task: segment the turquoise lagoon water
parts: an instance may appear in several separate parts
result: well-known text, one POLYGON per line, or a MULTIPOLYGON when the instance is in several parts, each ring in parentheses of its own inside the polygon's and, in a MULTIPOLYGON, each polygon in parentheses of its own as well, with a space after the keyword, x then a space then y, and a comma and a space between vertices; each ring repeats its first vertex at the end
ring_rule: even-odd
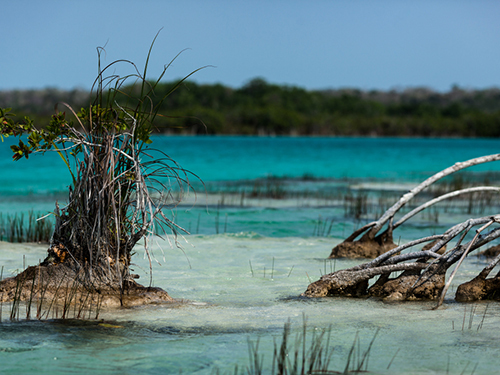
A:
MULTIPOLYGON (((457 161, 499 152, 499 140, 424 139, 201 137, 157 137, 152 145, 165 152, 185 168, 195 172, 204 183, 206 191, 195 177, 190 178, 198 194, 189 193, 184 203, 172 212, 177 222, 191 232, 180 239, 182 251, 161 241, 152 243, 156 261, 153 270, 154 285, 164 288, 175 298, 189 300, 188 304, 171 306, 161 305, 101 312, 100 318, 112 325, 98 325, 99 321, 8 321, 9 306, 3 306, 0 328, 0 373, 81 373, 136 374, 191 373, 195 374, 232 373, 237 364, 240 373, 249 367, 248 342, 258 343, 266 367, 272 360, 273 340, 280 341, 284 323, 290 319, 294 333, 302 329, 303 315, 307 318, 308 335, 331 326, 332 370, 343 371, 354 337, 359 337, 363 351, 378 330, 367 370, 379 374, 496 373, 500 360, 500 305, 495 303, 458 304, 453 301, 453 289, 484 266, 484 259, 472 257, 460 271, 442 308, 434 311, 431 303, 386 304, 380 301, 337 298, 306 300, 297 297, 322 274, 357 264, 354 260, 325 261, 332 247, 357 226, 376 215, 375 210, 359 220, 347 215, 341 198, 343 194, 376 193, 391 201, 419 181, 457 161), (269 180, 290 194, 274 200, 258 192, 267 190, 269 180)), ((4 215, 34 210, 43 214, 53 209, 55 200, 64 202, 70 176, 56 155, 32 155, 29 161, 12 162, 7 147, 0 147, 0 211, 4 215)), ((13 244, 0 241, 0 263, 5 278, 43 258, 47 246, 42 244, 13 244)), ((418 216, 395 234, 401 242, 445 229, 458 220, 469 217, 465 212, 440 213, 438 217, 418 216)), ((138 246, 135 270, 144 284, 149 282, 148 264, 138 246)), ((476 168, 475 173, 500 170, 500 162, 476 168)), ((484 214, 498 213, 498 205, 491 204, 484 214)))

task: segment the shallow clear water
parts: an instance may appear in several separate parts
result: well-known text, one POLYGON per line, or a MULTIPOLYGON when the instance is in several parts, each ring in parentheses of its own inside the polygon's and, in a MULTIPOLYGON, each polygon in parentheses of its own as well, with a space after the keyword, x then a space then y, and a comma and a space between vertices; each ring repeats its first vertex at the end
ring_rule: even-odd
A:
MULTIPOLYGON (((199 173, 207 185, 208 194, 198 193, 197 202, 189 201, 175 211, 178 222, 193 233, 180 240, 183 250, 171 249, 164 241, 152 244, 156 261, 153 270, 154 285, 166 289, 173 297, 192 301, 182 305, 161 305, 101 312, 100 317, 111 325, 99 325, 100 321, 8 321, 9 306, 3 306, 0 328, 0 371, 7 373, 136 373, 160 374, 177 373, 211 374, 218 369, 223 373, 233 373, 236 364, 241 372, 249 366, 248 341, 257 342, 266 366, 272 361, 273 339, 280 342, 284 323, 291 319, 294 334, 301 330, 305 315, 309 335, 331 325, 332 369, 342 372, 356 334, 360 339, 362 352, 379 330, 370 355, 368 369, 371 373, 408 374, 472 373, 479 374, 496 373, 499 363, 500 304, 494 303, 458 304, 453 301, 454 288, 484 266, 484 260, 472 256, 459 273, 442 308, 434 312, 432 303, 412 303, 390 304, 379 301, 338 298, 307 300, 298 298, 310 282, 318 279, 321 274, 358 264, 351 260, 325 261, 331 248, 361 222, 347 216, 334 193, 329 199, 314 195, 278 200, 244 197, 241 203, 241 193, 215 194, 222 181, 232 181, 239 187, 267 175, 298 177, 306 175, 329 180, 292 180, 291 184, 297 191, 335 191, 364 184, 371 189, 385 189, 396 196, 420 179, 460 160, 495 152, 500 144, 497 140, 421 140, 308 138, 162 137, 154 141, 185 167, 199 173), (318 232, 318 220, 324 228, 318 232)), ((5 150, 0 149, 0 166, 3 171, 0 188, 0 212, 40 211, 52 209, 55 199, 63 199, 68 177, 57 159, 49 155, 12 164, 5 150)), ((0 256, 4 278, 44 258, 45 245, 0 243, 0 256)), ((426 216, 417 218, 396 233, 401 242, 441 230, 467 214, 440 214, 438 222, 429 223, 426 216)), ((149 282, 148 263, 138 245, 135 270, 143 284, 149 282)))

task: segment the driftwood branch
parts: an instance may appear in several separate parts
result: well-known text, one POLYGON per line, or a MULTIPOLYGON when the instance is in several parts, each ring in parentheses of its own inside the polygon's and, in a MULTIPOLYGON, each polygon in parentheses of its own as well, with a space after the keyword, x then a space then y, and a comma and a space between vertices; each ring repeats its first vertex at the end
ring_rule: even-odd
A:
POLYGON ((373 238, 388 221, 410 200, 419 193, 430 186, 435 182, 460 170, 476 165, 500 160, 500 154, 489 155, 462 162, 459 162, 437 173, 421 183, 404 195, 390 208, 370 227, 367 233, 368 237, 373 238))
POLYGON ((405 215, 394 224, 392 228, 394 230, 406 221, 420 212, 430 207, 435 204, 444 200, 466 194, 480 192, 500 192, 500 188, 495 187, 483 186, 481 187, 476 187, 459 190, 455 191, 442 195, 427 202, 416 208, 405 215))
POLYGON ((449 287, 460 266, 465 258, 471 250, 472 246, 480 235, 481 232, 487 228, 492 224, 496 222, 496 218, 492 218, 490 221, 477 230, 474 238, 467 247, 466 251, 464 251, 451 275, 450 276, 441 294, 441 296, 436 307, 437 308, 442 305, 444 298, 449 287))
MULTIPOLYGON (((381 251, 374 259, 353 267, 326 275, 310 285, 303 295, 310 297, 321 297, 334 295, 353 296, 372 296, 400 300, 430 299, 438 301, 436 309, 442 304, 446 293, 461 265, 469 254, 492 241, 500 237, 500 214, 468 219, 451 227, 443 233, 421 238, 396 246, 392 241, 392 231, 420 212, 444 200, 467 194, 482 192, 500 192, 499 187, 481 186, 453 191, 430 200, 410 211, 393 224, 395 214, 416 195, 440 179, 465 168, 484 163, 500 160, 500 153, 457 163, 427 179, 405 194, 377 220, 369 223, 355 231, 332 251, 344 248, 358 248, 365 252, 367 246, 378 246, 381 251), (456 265, 447 282, 445 272, 456 265), (471 241, 466 239, 473 228, 477 228, 471 241), (376 282, 369 287, 368 280, 378 276, 376 282), (388 228, 381 234, 377 233, 388 223, 388 228), (419 245, 429 243, 422 250, 419 245), (453 243, 452 248, 446 251, 446 247, 453 243), (486 232, 492 225, 494 228, 486 232)), ((485 298, 496 295, 500 298, 500 277, 500 273, 493 279, 486 279, 496 265, 500 263, 500 254, 493 259, 469 285, 462 284, 457 290, 456 300, 469 300, 485 298)))

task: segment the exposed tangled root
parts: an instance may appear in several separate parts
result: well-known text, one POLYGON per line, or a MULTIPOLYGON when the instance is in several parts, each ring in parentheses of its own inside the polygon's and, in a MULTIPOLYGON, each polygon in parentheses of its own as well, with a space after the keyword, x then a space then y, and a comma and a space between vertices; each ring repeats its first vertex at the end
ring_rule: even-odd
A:
POLYGON ((160 288, 142 286, 131 279, 124 282, 122 288, 105 283, 97 278, 90 280, 88 276, 82 272, 78 272, 64 264, 60 263, 46 266, 42 265, 29 267, 17 276, 5 279, 0 282, 0 302, 23 301, 42 305, 46 307, 53 305, 63 305, 67 307, 75 305, 94 309, 106 307, 110 308, 125 307, 171 302, 175 300, 160 288))
POLYGON ((375 297, 390 301, 407 300, 407 301, 418 300, 437 300, 445 284, 444 274, 435 274, 423 282, 419 281, 420 275, 420 271, 416 271, 406 271, 396 278, 389 278, 389 274, 382 274, 377 281, 368 289, 368 277, 360 277, 356 271, 339 271, 329 275, 325 275, 319 280, 309 285, 307 290, 301 295, 307 297, 322 297, 333 296, 356 297, 375 297))
POLYGON ((420 273, 405 272, 396 278, 384 280, 383 276, 369 289, 369 295, 372 296, 382 298, 388 301, 393 301, 404 300, 408 301, 421 300, 434 300, 438 299, 445 284, 445 279, 443 274, 439 275, 439 274, 434 275, 424 283, 417 282, 420 276, 420 273))

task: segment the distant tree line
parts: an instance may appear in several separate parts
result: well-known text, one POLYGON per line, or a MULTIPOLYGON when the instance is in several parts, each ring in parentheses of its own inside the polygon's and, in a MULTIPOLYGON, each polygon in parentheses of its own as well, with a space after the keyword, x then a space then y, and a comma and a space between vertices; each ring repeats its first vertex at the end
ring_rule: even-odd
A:
MULTIPOLYGON (((307 90, 297 87, 271 84, 257 77, 241 88, 236 89, 217 84, 201 84, 186 82, 160 104, 160 115, 154 124, 157 131, 176 134, 231 134, 256 135, 415 136, 432 137, 437 136, 500 137, 500 89, 470 90, 453 87, 449 92, 441 93, 424 88, 384 91, 365 91, 353 89, 327 90, 307 90)), ((0 92, 0 107, 11 107, 18 116, 28 115, 37 121, 42 121, 54 113, 54 104, 63 101, 78 109, 88 104, 89 93, 81 90, 64 91, 55 89, 37 90, 13 90, 0 92)), ((175 82, 167 82, 159 85, 152 100, 153 105, 174 86, 175 82)), ((122 87, 124 93, 134 92, 134 87, 122 87)), ((127 101, 124 94, 122 100, 124 106, 127 101)), ((58 110, 66 110, 60 104, 58 110)))

